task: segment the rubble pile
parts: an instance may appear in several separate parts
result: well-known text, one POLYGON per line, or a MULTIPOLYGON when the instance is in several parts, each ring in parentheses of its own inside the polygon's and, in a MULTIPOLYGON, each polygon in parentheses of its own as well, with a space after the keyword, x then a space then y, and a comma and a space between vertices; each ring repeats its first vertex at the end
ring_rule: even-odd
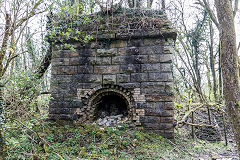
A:
POLYGON ((119 114, 121 115, 106 116, 102 118, 97 119, 95 122, 97 125, 102 126, 114 127, 115 126, 122 126, 120 125, 126 122, 127 122, 128 118, 125 116, 122 115, 124 114, 119 114))

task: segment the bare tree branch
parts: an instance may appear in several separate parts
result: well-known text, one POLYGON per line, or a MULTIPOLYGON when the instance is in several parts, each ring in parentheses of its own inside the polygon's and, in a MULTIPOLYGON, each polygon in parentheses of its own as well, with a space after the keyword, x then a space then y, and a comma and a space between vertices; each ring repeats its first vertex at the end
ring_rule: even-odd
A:
POLYGON ((235 17, 236 14, 238 9, 238 2, 240 1, 236 0, 234 2, 233 16, 235 17))
POLYGON ((213 11, 210 7, 207 1, 205 0, 203 0, 203 2, 200 0, 198 0, 198 3, 207 10, 208 13, 210 17, 216 26, 218 28, 219 28, 219 24, 215 15, 213 11))
POLYGON ((196 124, 187 122, 183 122, 184 124, 192 126, 203 127, 211 127, 216 128, 216 126, 211 125, 202 123, 196 124))
POLYGON ((180 121, 177 122, 177 125, 184 123, 185 123, 186 120, 189 115, 193 112, 203 107, 205 105, 201 105, 188 111, 187 112, 180 121))

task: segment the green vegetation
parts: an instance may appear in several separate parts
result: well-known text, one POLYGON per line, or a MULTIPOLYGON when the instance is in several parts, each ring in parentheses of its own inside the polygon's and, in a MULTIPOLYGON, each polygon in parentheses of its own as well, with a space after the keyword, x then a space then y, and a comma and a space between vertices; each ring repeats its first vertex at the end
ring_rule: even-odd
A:
POLYGON ((25 121, 26 120, 17 120, 7 123, 6 127, 7 131, 6 133, 7 143, 7 159, 36 159, 65 160, 69 159, 73 160, 82 159, 162 159, 192 159, 202 156, 206 158, 212 153, 216 152, 219 153, 232 147, 225 147, 223 143, 211 143, 206 141, 198 140, 194 141, 186 138, 178 131, 176 139, 173 141, 168 140, 154 133, 144 131, 142 128, 129 128, 126 124, 122 127, 111 128, 105 127, 101 127, 94 125, 90 125, 80 124, 76 122, 69 122, 63 121, 53 122, 45 121, 41 116, 37 115, 33 119, 25 121))
MULTIPOLYGON (((135 15, 135 26, 131 22, 134 15, 130 14, 119 18, 118 13, 103 19, 106 14, 105 6, 98 5, 101 9, 102 14, 88 18, 87 14, 95 12, 94 8, 97 1, 91 0, 38 0, 34 1, 28 0, 19 1, 7 0, 0 0, 1 11, 0 15, 1 19, 0 35, 2 35, 0 42, 0 75, 1 81, 0 104, 0 159, 19 160, 31 159, 36 160, 40 159, 45 160, 111 159, 209 159, 215 154, 231 155, 234 153, 232 143, 227 146, 222 142, 210 142, 192 138, 187 134, 185 126, 190 125, 193 131, 199 125, 196 112, 204 107, 208 114, 205 122, 212 117, 209 111, 227 119, 225 112, 217 112, 224 109, 223 91, 230 95, 226 100, 227 104, 237 104, 233 106, 227 106, 227 108, 236 108, 234 112, 230 113, 232 121, 236 124, 234 131, 239 138, 239 118, 238 114, 240 103, 238 98, 234 103, 227 103, 239 93, 239 85, 231 79, 239 79, 238 72, 231 74, 224 71, 238 71, 240 63, 232 58, 224 57, 220 60, 221 55, 228 55, 232 48, 231 56, 237 59, 236 43, 229 46, 223 46, 224 43, 219 44, 219 37, 223 37, 222 42, 227 41, 227 37, 215 35, 222 19, 217 20, 210 8, 217 10, 203 0, 198 0, 198 3, 192 4, 193 14, 177 1, 171 3, 169 11, 173 11, 172 15, 168 13, 174 23, 179 30, 173 62, 174 66, 175 100, 176 105, 175 117, 179 123, 175 131, 176 137, 174 141, 168 140, 154 133, 144 131, 143 128, 129 128, 126 124, 122 127, 111 128, 62 121, 54 122, 46 121, 50 96, 42 93, 49 93, 49 86, 50 82, 47 70, 51 62, 51 46, 55 45, 61 48, 67 48, 73 50, 75 46, 68 42, 74 41, 80 44, 84 44, 92 39, 96 32, 105 31, 110 37, 115 34, 115 30, 131 31, 131 28, 162 28, 170 32, 172 28, 168 28, 168 23, 162 13, 155 13, 163 19, 159 22, 146 18, 146 13, 136 12, 141 15, 135 15), (197 18, 189 20, 195 24, 189 27, 183 22, 189 22, 186 18, 188 13, 197 18), (46 23, 45 16, 46 12, 50 12, 47 28, 43 27, 46 23), (49 46, 44 40, 45 34, 38 35, 41 32, 48 33, 49 46), (230 82, 234 82, 232 85, 237 91, 224 87, 230 82), (190 116, 195 117, 193 125, 190 116), (91 28, 91 33, 85 32, 91 28), (222 66, 227 69, 222 71, 222 66), (41 20, 36 16, 42 16, 41 20), (79 27, 84 25, 88 27, 79 27)), ((236 38, 234 32, 228 29, 235 24, 227 19, 227 25, 221 24, 227 32, 220 33, 232 33, 232 37, 236 38)), ((231 1, 235 5, 228 4, 221 7, 234 7, 233 15, 235 16, 238 9, 238 0, 231 1)), ((228 15, 220 7, 220 0, 215 0, 222 15, 228 15)), ((119 10, 120 14, 126 10, 119 10)), ((223 120, 223 127, 227 126, 223 120)), ((165 10, 165 4, 161 7, 165 10)), ((134 7, 129 4, 130 9, 134 7)), ((239 141, 237 141, 240 152, 239 141)))

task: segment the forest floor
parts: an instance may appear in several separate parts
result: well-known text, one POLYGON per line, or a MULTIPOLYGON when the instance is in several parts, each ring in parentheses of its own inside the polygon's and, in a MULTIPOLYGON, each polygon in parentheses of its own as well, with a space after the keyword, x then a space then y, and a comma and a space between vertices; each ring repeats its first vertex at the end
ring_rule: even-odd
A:
POLYGON ((10 159, 59 160, 97 159, 145 159, 168 160, 191 160, 189 159, 198 160, 218 159, 225 160, 238 160, 236 148, 235 148, 233 143, 229 143, 226 147, 224 142, 211 142, 198 139, 192 139, 186 135, 184 130, 180 128, 175 131, 175 140, 170 140, 166 139, 154 133, 144 131, 143 128, 130 128, 126 125, 119 127, 112 128, 108 127, 104 127, 88 124, 71 123, 63 121, 53 122, 49 122, 42 119, 33 119, 25 121, 15 120, 7 124, 6 128, 7 150, 7 158, 10 159))

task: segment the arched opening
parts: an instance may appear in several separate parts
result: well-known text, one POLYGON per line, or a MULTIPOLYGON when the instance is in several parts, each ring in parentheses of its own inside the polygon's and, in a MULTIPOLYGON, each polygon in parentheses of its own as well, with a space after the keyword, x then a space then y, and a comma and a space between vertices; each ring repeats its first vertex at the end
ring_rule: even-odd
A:
POLYGON ((125 98, 117 94, 114 94, 114 92, 110 92, 112 93, 105 95, 98 99, 95 103, 95 114, 94 116, 95 120, 99 118, 103 118, 107 117, 116 116, 126 117, 128 114, 128 103, 126 99, 125 101, 125 98))
POLYGON ((99 125, 113 126, 116 125, 121 124, 127 121, 128 121, 129 111, 129 103, 126 98, 122 95, 116 92, 112 91, 107 91, 109 92, 103 92, 103 93, 98 95, 93 101, 93 107, 95 108, 94 113, 94 121, 99 125))

